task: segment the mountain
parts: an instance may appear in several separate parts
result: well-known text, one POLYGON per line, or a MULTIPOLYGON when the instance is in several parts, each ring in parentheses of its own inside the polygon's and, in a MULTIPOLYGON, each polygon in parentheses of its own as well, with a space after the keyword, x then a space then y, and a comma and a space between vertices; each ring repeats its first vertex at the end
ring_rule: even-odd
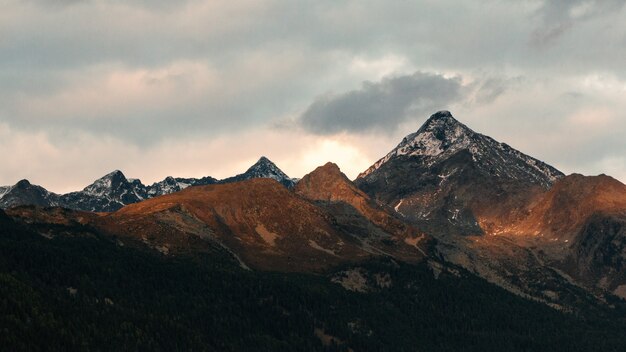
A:
POLYGON ((218 181, 211 177, 204 177, 199 179, 191 178, 176 178, 169 176, 160 182, 156 182, 149 186, 144 185, 139 179, 127 179, 121 171, 117 170, 100 178, 80 192, 74 192, 61 196, 61 203, 66 207, 73 209, 88 211, 107 212, 115 211, 126 205, 136 203, 151 198, 180 191, 190 186, 203 185, 216 183, 218 181))
POLYGON ((405 137, 399 145, 365 171, 354 181, 358 187, 378 201, 393 208, 408 220, 441 232, 469 235, 484 233, 485 229, 491 230, 509 222, 525 216, 525 206, 531 198, 550 188, 553 183, 564 176, 560 171, 489 137, 475 132, 455 119, 449 111, 441 111, 432 115, 418 131, 405 137))
POLYGON ((576 240, 575 236, 581 229, 589 217, 596 213, 608 214, 626 212, 626 186, 613 178, 605 175, 589 177, 578 174, 573 174, 565 177, 556 182, 554 186, 540 197, 530 208, 529 215, 522 221, 512 226, 511 231, 520 234, 528 234, 545 238, 552 240, 572 242, 576 240))
POLYGON ((393 210, 379 205, 366 194, 360 190, 342 173, 337 165, 329 162, 306 175, 298 182, 294 189, 295 193, 323 207, 333 214, 336 224, 357 233, 361 233, 364 245, 379 248, 392 256, 410 260, 422 257, 428 249, 430 238, 417 228, 402 221, 393 210), (400 242, 403 246, 397 246, 400 242))
POLYGON ((186 188, 190 186, 196 186, 213 184, 218 182, 218 180, 209 176, 198 179, 192 178, 176 178, 169 176, 160 182, 156 182, 151 185, 146 187, 146 193, 148 198, 150 198, 158 196, 172 193, 177 192, 186 188))
POLYGON ((7 208, 26 204, 42 206, 54 206, 60 204, 60 200, 58 195, 50 192, 40 186, 32 185, 29 181, 24 179, 18 182, 13 186, 5 187, 0 188, 0 208, 7 208))
POLYGON ((257 178, 270 178, 276 180, 288 188, 293 188, 296 182, 279 169, 275 164, 263 156, 244 173, 220 181, 210 176, 199 178, 176 178, 169 176, 163 180, 146 186, 139 179, 127 179, 121 171, 116 170, 98 179, 82 190, 61 195, 52 193, 39 186, 32 186, 26 179, 14 186, 10 187, 0 187, 0 208, 22 205, 61 206, 78 210, 98 212, 108 212, 115 211, 126 205, 131 204, 147 199, 180 191, 188 187, 214 184, 235 182, 257 178))
POLYGON ((558 181, 549 191, 544 194, 530 207, 529 216, 521 221, 510 226, 509 232, 518 237, 531 237, 534 245, 540 249, 543 260, 559 268, 588 287, 604 289, 626 298, 626 185, 606 175, 591 177, 573 174, 558 181))
POLYGON ((36 205, 45 207, 60 206, 77 210, 97 212, 108 212, 115 211, 126 205, 131 204, 147 199, 179 191, 190 186, 213 184, 219 181, 209 176, 201 178, 178 178, 168 177, 161 181, 147 186, 137 179, 127 179, 121 171, 116 170, 96 180, 82 190, 61 195, 54 194, 39 186, 32 185, 26 180, 22 180, 14 186, 0 187, 0 208, 7 208, 22 205, 36 205))
POLYGON ((125 205, 142 200, 147 196, 145 186, 138 180, 129 181, 121 171, 117 170, 100 178, 90 185, 86 187, 81 191, 58 195, 48 191, 42 187, 32 185, 25 179, 13 186, 4 188, 0 195, 0 208, 7 208, 22 205, 36 205, 44 207, 59 206, 86 211, 105 212, 117 210, 125 205))
POLYGON ((129 181, 121 171, 116 170, 98 179, 81 191, 69 193, 61 196, 61 204, 68 208, 88 211, 107 212, 118 210, 127 204, 131 204, 142 200, 147 197, 145 186, 138 180, 129 181))
POLYGON ((536 183, 548 187, 564 175, 553 167, 513 149, 506 144, 500 143, 489 137, 475 132, 455 119, 449 111, 439 111, 432 115, 421 127, 418 131, 405 137, 399 145, 359 176, 359 178, 364 178, 379 169, 387 163, 403 156, 412 157, 420 157, 425 164, 433 166, 447 159, 459 152, 466 151, 471 155, 472 161, 486 173, 503 178, 514 179, 536 183))
POLYGON ((295 179, 290 178, 271 161, 263 156, 245 172, 241 174, 221 180, 220 183, 226 183, 235 182, 257 178, 268 178, 273 179, 284 185, 286 187, 292 189, 295 185, 295 179))
POLYGON ((421 229, 435 240, 434 251, 448 262, 455 263, 512 292, 541 301, 560 309, 575 309, 583 302, 608 299, 610 293, 626 296, 625 245, 626 193, 624 185, 607 176, 585 177, 578 175, 565 176, 553 167, 472 130, 458 121, 446 110, 432 115, 418 131, 405 137, 399 145, 354 180, 359 188, 384 206, 391 207, 405 220, 421 229))

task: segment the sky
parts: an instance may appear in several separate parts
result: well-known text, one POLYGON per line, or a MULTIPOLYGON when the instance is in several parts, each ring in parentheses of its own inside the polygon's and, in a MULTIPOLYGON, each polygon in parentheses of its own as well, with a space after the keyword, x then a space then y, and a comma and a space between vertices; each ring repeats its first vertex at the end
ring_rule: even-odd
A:
POLYGON ((300 177, 330 160, 353 179, 439 110, 448 110, 464 124, 556 167, 565 173, 608 174, 626 183, 626 0, 348 1, 179 0, 0 0, 0 185, 11 185, 24 178, 58 193, 78 190, 115 168, 148 184, 169 176, 224 178, 244 171, 263 154, 292 177, 300 177))

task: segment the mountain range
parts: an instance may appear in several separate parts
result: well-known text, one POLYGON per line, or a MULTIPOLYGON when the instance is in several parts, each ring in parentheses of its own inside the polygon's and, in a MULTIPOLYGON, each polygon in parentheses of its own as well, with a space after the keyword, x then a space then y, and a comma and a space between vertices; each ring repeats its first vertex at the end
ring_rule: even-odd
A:
POLYGON ((436 279, 442 275, 456 284, 474 276, 523 299, 538 302, 559 311, 583 315, 591 311, 604 317, 617 315, 622 322, 626 295, 626 185, 608 176, 565 175, 556 168, 474 131, 454 118, 448 110, 434 113, 417 131, 408 135, 394 148, 351 182, 335 163, 324 164, 298 180, 291 179, 265 156, 242 174, 222 180, 206 177, 199 179, 168 178, 149 187, 116 171, 101 178, 81 191, 58 195, 23 180, 10 187, 0 187, 0 206, 5 217, 48 239, 98 235, 120 248, 136 248, 167 258, 223 257, 242 272, 259 272, 313 274, 348 291, 363 294, 399 289, 393 275, 399 269, 371 270, 367 263, 384 261, 389 269, 406 265, 425 268, 436 279))
POLYGON ((233 182, 257 178, 273 178, 290 189, 295 185, 295 181, 282 172, 275 164, 265 157, 262 157, 244 173, 222 180, 218 180, 209 176, 198 178, 176 178, 169 176, 160 182, 156 182, 151 185, 144 185, 139 179, 127 179, 121 171, 116 170, 96 180, 82 190, 61 195, 50 192, 38 185, 33 185, 27 180, 22 180, 12 186, 0 187, 0 208, 6 208, 20 205, 59 206, 79 210, 97 212, 109 212, 117 210, 124 206, 155 197, 176 192, 191 186, 233 182))

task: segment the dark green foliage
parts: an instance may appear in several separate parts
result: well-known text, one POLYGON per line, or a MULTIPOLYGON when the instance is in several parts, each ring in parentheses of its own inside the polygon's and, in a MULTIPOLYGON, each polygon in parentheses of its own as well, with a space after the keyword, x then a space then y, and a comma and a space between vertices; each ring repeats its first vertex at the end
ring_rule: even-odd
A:
MULTIPOLYGON (((413 266, 386 261, 372 262, 360 266, 370 279, 377 273, 389 274, 393 284, 388 288, 374 288, 368 294, 347 291, 324 276, 244 271, 220 254, 193 258, 168 258, 149 251, 122 247, 99 235, 63 236, 47 239, 11 222, 0 214, 0 346, 7 351, 131 350, 240 351, 345 351, 349 347, 355 351, 593 351, 624 351, 626 346, 616 323, 606 322, 602 325, 563 314, 539 304, 521 299, 470 275, 457 276, 444 273, 436 280, 427 265, 413 266), (336 338, 335 343, 324 346, 314 333, 315 329, 336 338)), ((90 229, 75 229, 74 233, 88 233, 90 229)))

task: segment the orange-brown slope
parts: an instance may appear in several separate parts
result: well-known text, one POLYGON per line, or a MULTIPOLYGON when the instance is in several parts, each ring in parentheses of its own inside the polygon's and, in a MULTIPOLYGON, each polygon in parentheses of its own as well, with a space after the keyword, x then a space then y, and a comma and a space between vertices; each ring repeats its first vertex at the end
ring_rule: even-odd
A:
POLYGON ((563 241, 571 241, 581 229, 593 214, 613 214, 626 212, 626 185, 608 176, 604 175, 590 177, 577 174, 572 174, 560 180, 532 206, 528 217, 515 226, 514 232, 521 234, 528 234, 563 241))
POLYGON ((531 214, 518 228, 518 232, 525 232, 546 240, 554 245, 543 246, 544 251, 556 261, 555 265, 559 266, 571 276, 588 286, 595 286, 612 292, 626 298, 626 185, 608 176, 603 175, 590 177, 575 174, 566 177, 556 183, 531 210, 531 214))
POLYGON ((245 264, 255 268, 288 271, 316 271, 347 261, 356 261, 372 255, 363 250, 355 239, 333 227, 331 216, 324 210, 299 197, 272 179, 253 179, 246 181, 226 184, 192 187, 179 192, 130 205, 102 219, 101 226, 110 233, 120 236, 140 238, 156 247, 169 252, 192 251, 200 238, 219 241, 237 255, 245 264))
POLYGON ((389 211, 375 203, 369 196, 359 189, 342 173, 337 165, 329 162, 306 175, 298 182, 294 190, 299 195, 310 200, 320 202, 334 215, 340 225, 344 225, 365 238, 369 244, 389 254, 410 260, 421 259, 427 249, 430 238, 417 228, 409 225, 398 218, 389 211))

